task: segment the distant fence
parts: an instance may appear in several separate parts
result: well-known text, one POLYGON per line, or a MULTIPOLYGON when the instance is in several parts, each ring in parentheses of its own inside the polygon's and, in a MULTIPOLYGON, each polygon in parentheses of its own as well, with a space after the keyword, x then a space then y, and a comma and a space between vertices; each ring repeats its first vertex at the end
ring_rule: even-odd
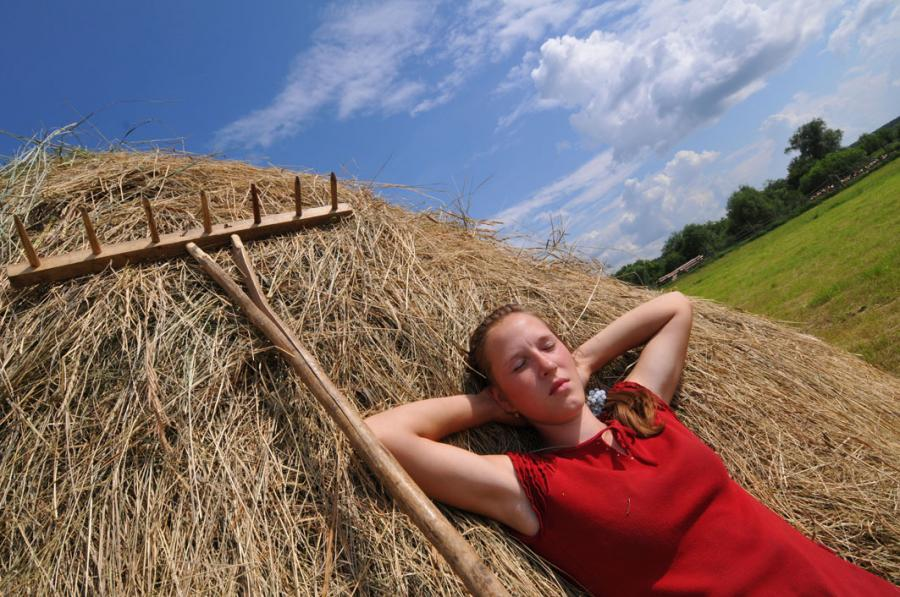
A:
POLYGON ((661 285, 669 281, 673 281, 677 278, 679 274, 684 273, 692 269, 698 265, 703 261, 704 257, 703 255, 699 255, 659 278, 657 284, 661 285))
POLYGON ((824 195, 841 190, 857 179, 869 173, 890 157, 890 153, 886 152, 879 157, 871 160, 861 167, 845 177, 826 183, 821 186, 812 194, 807 198, 811 201, 815 200, 824 195))

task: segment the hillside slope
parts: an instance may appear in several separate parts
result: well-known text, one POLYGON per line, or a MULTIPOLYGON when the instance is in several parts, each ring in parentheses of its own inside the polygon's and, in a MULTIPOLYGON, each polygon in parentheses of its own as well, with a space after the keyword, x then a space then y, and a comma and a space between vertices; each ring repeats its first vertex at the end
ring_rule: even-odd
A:
POLYGON ((847 189, 772 231, 677 281, 674 286, 687 294, 712 299, 752 312, 789 322, 802 331, 811 333, 862 357, 871 363, 900 376, 900 245, 897 241, 900 230, 900 160, 895 160, 847 189))

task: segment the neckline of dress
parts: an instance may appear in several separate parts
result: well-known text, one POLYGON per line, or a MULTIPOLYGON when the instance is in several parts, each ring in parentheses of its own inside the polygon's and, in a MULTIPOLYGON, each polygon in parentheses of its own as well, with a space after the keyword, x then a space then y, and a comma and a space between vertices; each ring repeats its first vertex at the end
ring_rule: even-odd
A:
POLYGON ((535 453, 557 453, 567 451, 579 450, 592 444, 599 440, 604 447, 606 449, 624 456, 629 456, 628 451, 621 451, 606 442, 602 439, 602 435, 608 431, 613 431, 613 440, 617 441, 615 434, 616 429, 621 433, 627 432, 621 422, 616 419, 612 419, 609 421, 602 421, 606 426, 592 436, 572 446, 550 446, 536 450, 535 453))

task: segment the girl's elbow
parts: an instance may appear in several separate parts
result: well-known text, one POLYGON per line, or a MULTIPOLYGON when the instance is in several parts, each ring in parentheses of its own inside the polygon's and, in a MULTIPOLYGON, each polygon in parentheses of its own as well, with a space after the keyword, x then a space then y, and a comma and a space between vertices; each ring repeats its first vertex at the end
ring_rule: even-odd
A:
POLYGON ((396 454, 398 448, 410 434, 408 429, 404 426, 402 421, 390 416, 390 410, 383 413, 379 413, 368 417, 363 421, 369 428, 377 439, 392 453, 396 454))
POLYGON ((377 414, 372 415, 364 419, 364 422, 376 438, 384 444, 386 439, 387 439, 389 426, 385 424, 384 417, 381 416, 382 412, 377 414))

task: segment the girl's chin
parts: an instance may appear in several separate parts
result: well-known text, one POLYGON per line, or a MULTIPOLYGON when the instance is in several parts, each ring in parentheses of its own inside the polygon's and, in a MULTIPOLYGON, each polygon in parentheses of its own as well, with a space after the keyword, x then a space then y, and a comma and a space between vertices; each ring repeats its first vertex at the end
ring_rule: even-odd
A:
MULTIPOLYGON (((561 424, 570 422, 578 416, 582 412, 585 403, 584 400, 579 401, 572 399, 567 400, 565 404, 560 404, 558 408, 549 413, 546 413, 545 421, 549 424, 561 424)), ((533 421, 540 423, 540 418, 533 421)))

